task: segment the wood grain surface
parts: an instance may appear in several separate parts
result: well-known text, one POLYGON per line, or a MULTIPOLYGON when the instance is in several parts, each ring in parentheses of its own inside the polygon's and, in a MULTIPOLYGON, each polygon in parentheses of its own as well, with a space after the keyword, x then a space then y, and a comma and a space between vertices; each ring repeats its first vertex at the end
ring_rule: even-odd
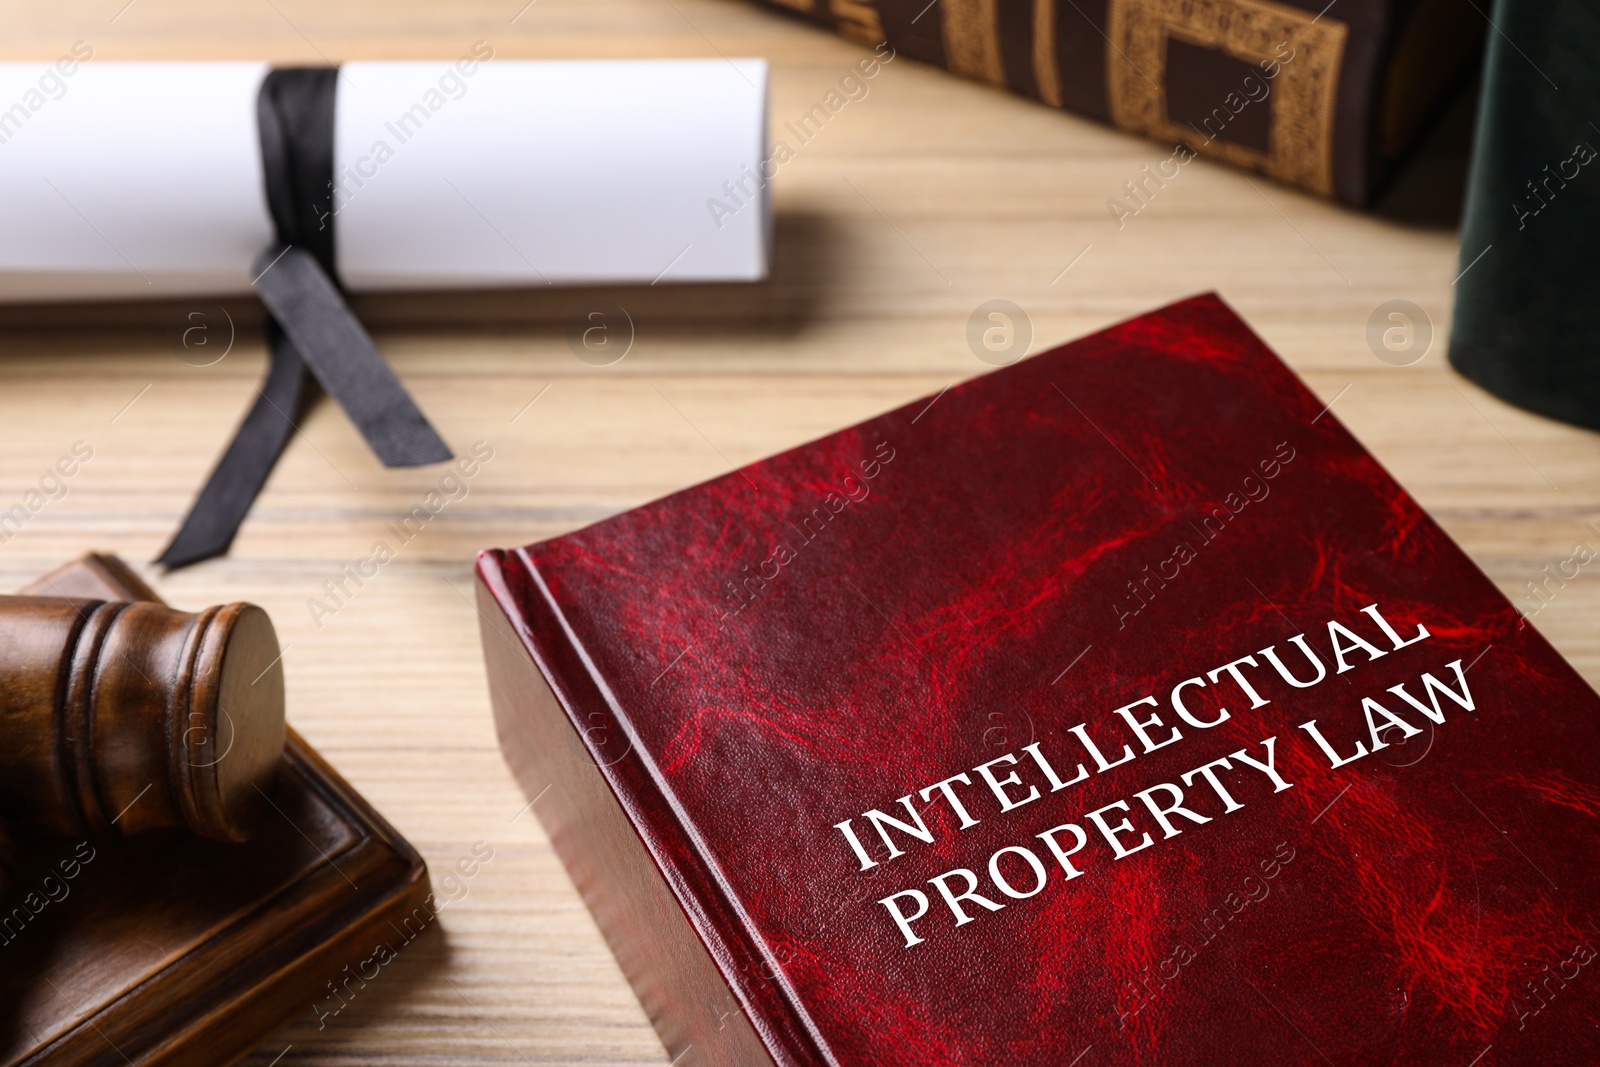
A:
MULTIPOLYGON (((1119 230, 1106 201, 1171 150, 897 59, 782 168, 775 183, 776 259, 772 281, 757 286, 375 297, 358 306, 399 375, 457 451, 484 440, 494 457, 418 536, 400 546, 386 529, 439 484, 443 470, 382 471, 338 410, 324 401, 305 421, 228 557, 168 576, 141 570, 172 603, 189 606, 245 600, 268 608, 284 644, 290 721, 425 854, 446 907, 440 936, 417 941, 337 1017, 306 1016, 252 1056, 251 1064, 664 1064, 667 1058, 498 755, 486 695, 469 572, 475 550, 553 536, 989 370, 967 347, 967 319, 982 301, 1006 298, 1026 311, 1037 350, 1196 291, 1219 289, 1509 594, 1600 535, 1581 524, 1600 513, 1600 453, 1595 436, 1512 410, 1450 373, 1442 357, 1458 261, 1454 229, 1469 108, 1461 108, 1377 215, 1358 215, 1204 161, 1190 164, 1119 230), (1433 322, 1432 350, 1409 367, 1380 362, 1365 339, 1373 310, 1394 299, 1413 300, 1433 322), (590 367, 568 348, 568 325, 601 298, 622 304, 637 325, 632 351, 615 366, 590 367), (398 554, 333 614, 314 620, 309 602, 383 538, 398 554), (477 848, 494 852, 472 878, 448 873, 477 848)), ((148 561, 164 544, 245 408, 264 367, 258 312, 244 300, 226 305, 238 332, 228 357, 204 368, 179 359, 173 328, 197 309, 224 331, 220 313, 194 303, 0 310, 0 513, 13 506, 80 440, 94 456, 0 548, 0 589, 92 548, 148 561)), ((100 58, 451 58, 482 38, 502 57, 767 56, 773 64, 773 130, 811 108, 865 52, 853 44, 732 0, 130 0, 16 0, 7 6, 6 58, 50 58, 83 38, 100 58)), ((1600 677, 1600 585, 1588 570, 1556 591, 1535 622, 1588 678, 1600 677)), ((1145 383, 1128 381, 1126 403, 1138 406, 1145 383)))

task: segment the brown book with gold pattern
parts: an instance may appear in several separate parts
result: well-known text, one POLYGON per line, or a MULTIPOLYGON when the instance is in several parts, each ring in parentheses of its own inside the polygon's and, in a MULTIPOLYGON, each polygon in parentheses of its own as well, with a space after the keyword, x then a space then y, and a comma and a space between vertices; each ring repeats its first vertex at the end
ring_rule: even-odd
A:
MULTIPOLYGON (((1487 22, 1467 0, 882 0, 760 0, 768 6, 800 14, 870 46, 880 46, 1120 127, 1174 146, 1174 156, 1110 199, 1113 217, 1119 200, 1130 214, 1195 155, 1219 159, 1354 206, 1368 205, 1464 76, 1468 76, 1481 49, 1487 22)), ((826 122, 828 108, 821 104, 802 124, 826 122)))

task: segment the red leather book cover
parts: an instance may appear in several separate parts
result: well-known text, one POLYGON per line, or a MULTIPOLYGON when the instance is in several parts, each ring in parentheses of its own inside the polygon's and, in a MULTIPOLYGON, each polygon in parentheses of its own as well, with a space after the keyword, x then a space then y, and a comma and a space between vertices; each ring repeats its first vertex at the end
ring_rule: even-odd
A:
POLYGON ((748 1063, 715 1036, 742 1027, 772 1063, 845 1065, 1588 1064, 1600 1059, 1600 935, 1595 924, 1600 707, 1594 693, 1304 385, 1216 296, 1177 303, 569 535, 479 559, 492 692, 507 753, 675 1056, 748 1063), (612 838, 582 820, 603 806, 618 813, 612 838), (730 1002, 700 1003, 706 982, 730 1002))

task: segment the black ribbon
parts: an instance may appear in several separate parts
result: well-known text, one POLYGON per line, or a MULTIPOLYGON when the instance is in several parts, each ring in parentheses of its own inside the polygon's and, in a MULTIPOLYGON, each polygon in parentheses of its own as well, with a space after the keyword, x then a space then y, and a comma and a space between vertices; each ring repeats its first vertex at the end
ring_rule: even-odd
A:
POLYGON ((403 388, 347 304, 336 272, 332 201, 336 67, 276 69, 267 74, 258 93, 257 109, 266 196, 278 239, 255 263, 253 284, 271 316, 266 324, 271 366, 256 399, 178 531, 156 562, 175 568, 224 554, 292 435, 306 398, 308 371, 345 412, 386 467, 410 467, 449 460, 452 453, 403 388))

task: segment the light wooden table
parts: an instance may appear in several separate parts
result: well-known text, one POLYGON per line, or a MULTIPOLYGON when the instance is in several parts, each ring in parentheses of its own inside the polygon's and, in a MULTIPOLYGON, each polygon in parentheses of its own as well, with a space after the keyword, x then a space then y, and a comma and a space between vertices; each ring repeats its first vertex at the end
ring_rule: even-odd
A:
MULTIPOLYGON (((488 709, 470 592, 474 551, 556 535, 988 370, 966 347, 966 319, 981 301, 1005 297, 1027 310, 1040 348, 1200 290, 1220 289, 1508 593, 1594 535, 1578 524, 1600 511, 1600 453, 1594 436, 1509 409, 1448 372, 1442 357, 1458 255, 1453 231, 1358 215, 1203 162, 1192 165, 1121 231, 1105 202, 1165 149, 905 61, 892 64, 779 174, 775 278, 762 286, 612 292, 638 323, 633 352, 608 369, 580 363, 566 344, 567 324, 595 294, 541 293, 366 300, 361 307, 394 367, 450 442, 490 441, 495 457, 470 488, 320 629, 306 603, 439 480, 437 470, 383 471, 331 403, 308 418, 228 557, 153 582, 179 606, 248 598, 269 608, 286 643, 292 722, 424 852, 437 879, 482 841, 494 858, 457 887, 435 934, 408 947, 348 1008, 319 1027, 311 1008, 249 1061, 286 1064, 665 1064, 665 1053, 500 759, 488 709), (1395 297, 1416 301, 1437 327, 1432 351, 1416 365, 1396 369, 1375 359, 1363 336, 1372 309, 1395 297)), ((167 331, 186 306, 0 311, 0 512, 79 439, 95 449, 65 498, 48 505, 0 549, 0 584, 9 588, 74 554, 97 548, 145 562, 161 548, 245 407, 264 364, 255 311, 236 304, 246 328, 229 358, 202 370, 175 359, 167 331)), ((773 128, 809 109, 863 52, 818 30, 729 0, 366 0, 132 0, 16 0, 6 8, 7 58, 51 58, 82 37, 104 58, 449 58, 484 38, 504 57, 760 55, 773 61, 773 128)), ((1600 587, 1588 573, 1558 593, 1536 622, 1589 679, 1600 678, 1600 587)), ((1449 217, 1449 197, 1423 190, 1412 198, 1449 217)))

